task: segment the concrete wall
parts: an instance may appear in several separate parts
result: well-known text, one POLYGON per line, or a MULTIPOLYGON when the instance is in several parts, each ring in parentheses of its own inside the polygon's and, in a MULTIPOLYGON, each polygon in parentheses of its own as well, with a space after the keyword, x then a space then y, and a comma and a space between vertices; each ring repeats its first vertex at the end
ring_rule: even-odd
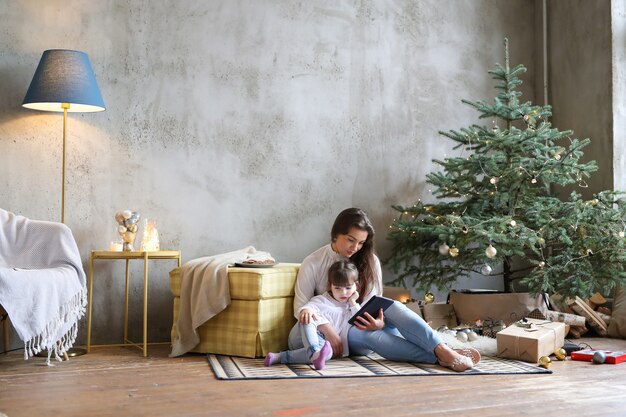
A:
MULTIPOLYGON (((395 214, 390 205, 432 199, 424 178, 434 167, 430 160, 451 154, 451 144, 437 134, 438 130, 456 129, 477 122, 476 113, 459 100, 492 99, 496 93, 487 71, 503 59, 503 37, 510 37, 511 64, 523 63, 530 69, 525 77, 525 99, 533 100, 535 2, 530 0, 398 1, 233 1, 229 0, 125 1, 34 0, 0 2, 2 29, 0 45, 0 207, 35 219, 60 220, 61 145, 62 115, 26 110, 20 106, 43 50, 57 48, 77 49, 88 53, 107 107, 106 113, 69 114, 66 207, 66 222, 74 232, 87 271, 90 250, 103 249, 116 237, 114 212, 128 208, 157 219, 163 249, 182 249, 184 261, 251 245, 271 252, 279 261, 296 262, 329 240, 330 226, 338 211, 357 205, 369 212, 377 230, 376 242, 382 258, 390 253, 385 233, 395 214)), ((113 342, 122 336, 124 262, 98 261, 94 282, 94 343, 113 342)), ((151 266, 149 339, 168 341, 172 310, 167 272, 175 265, 161 260, 151 266)), ((140 338, 140 265, 131 265, 131 337, 140 338)), ((497 279, 474 283, 461 282, 459 286, 502 287, 497 279)), ((86 327, 83 320, 78 342, 85 341, 86 327)))
POLYGON ((552 125, 560 130, 574 130, 573 138, 590 138, 593 144, 584 149, 585 154, 583 161, 596 160, 600 169, 589 179, 585 180, 589 188, 570 187, 565 194, 575 190, 588 199, 594 192, 613 188, 613 116, 611 107, 612 103, 612 67, 611 0, 598 0, 590 2, 583 0, 548 0, 547 5, 548 29, 548 72, 549 102, 553 107, 552 125))
POLYGON ((613 144, 613 181, 615 189, 622 190, 626 190, 626 71, 626 2, 616 0, 612 0, 611 6, 612 48, 612 81, 613 89, 612 104, 613 124, 612 128, 613 144))

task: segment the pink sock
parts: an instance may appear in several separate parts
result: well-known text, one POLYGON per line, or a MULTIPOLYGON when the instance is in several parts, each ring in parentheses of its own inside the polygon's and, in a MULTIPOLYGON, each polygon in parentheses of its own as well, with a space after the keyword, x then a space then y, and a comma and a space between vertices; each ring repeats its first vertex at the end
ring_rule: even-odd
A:
POLYGON ((265 358, 264 361, 264 365, 266 366, 270 366, 280 362, 280 353, 275 353, 269 352, 265 358))
POLYGON ((333 352, 330 343, 326 341, 321 350, 317 352, 312 355, 311 360, 313 365, 316 370, 321 370, 325 367, 325 362, 332 357, 333 352))

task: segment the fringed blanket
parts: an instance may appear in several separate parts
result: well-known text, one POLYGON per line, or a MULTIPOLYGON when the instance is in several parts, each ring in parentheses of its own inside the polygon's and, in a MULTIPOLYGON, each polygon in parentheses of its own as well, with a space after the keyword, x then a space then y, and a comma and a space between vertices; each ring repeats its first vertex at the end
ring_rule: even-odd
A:
POLYGON ((78 319, 84 315, 87 302, 86 280, 79 252, 71 230, 65 225, 60 223, 32 220, 0 209, 0 303, 6 311, 19 337, 25 344, 24 358, 28 359, 44 349, 48 351, 47 364, 53 352, 55 359, 60 361, 63 354, 75 343, 78 319))
POLYGON ((229 282, 227 274, 228 266, 238 262, 242 262, 247 259, 264 260, 272 258, 268 252, 257 251, 254 247, 250 246, 243 249, 218 255, 197 258, 186 263, 181 267, 181 286, 179 314, 177 324, 178 338, 172 341, 172 348, 171 357, 183 355, 195 347, 200 341, 197 328, 225 309, 231 303, 229 288, 229 282))

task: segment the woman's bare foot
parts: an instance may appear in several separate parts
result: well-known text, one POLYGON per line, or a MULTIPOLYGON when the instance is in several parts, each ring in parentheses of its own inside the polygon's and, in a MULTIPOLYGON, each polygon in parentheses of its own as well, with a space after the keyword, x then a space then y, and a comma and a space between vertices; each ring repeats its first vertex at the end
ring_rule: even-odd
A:
POLYGON ((438 344, 434 350, 436 356, 440 365, 451 369, 458 372, 462 372, 472 368, 474 364, 478 363, 480 360, 480 355, 478 351, 472 348, 468 348, 456 350, 452 349, 445 344, 438 344))

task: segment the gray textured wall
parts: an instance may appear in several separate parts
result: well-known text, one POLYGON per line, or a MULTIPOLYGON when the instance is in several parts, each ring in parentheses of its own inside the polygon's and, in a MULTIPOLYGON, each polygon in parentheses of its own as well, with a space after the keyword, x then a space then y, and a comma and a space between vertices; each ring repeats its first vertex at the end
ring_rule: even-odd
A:
POLYGON ((626 71, 626 2, 614 0, 611 4, 612 49, 612 82, 613 88, 612 105, 613 123, 612 127, 613 143, 613 183, 615 188, 619 190, 626 190, 626 71))
MULTIPOLYGON (((0 2, 1 33, 0 42, 0 207, 32 218, 59 220, 62 115, 22 109, 21 103, 43 50, 55 48, 79 49, 88 53, 108 109, 102 113, 69 115, 66 211, 66 222, 75 235, 87 271, 90 250, 105 248, 115 236, 114 212, 128 208, 157 219, 163 248, 182 249, 184 261, 252 245, 271 252, 279 261, 296 262, 329 240, 330 225, 340 209, 358 205, 369 212, 377 229, 377 245, 383 258, 390 252, 385 233, 395 214, 389 205, 431 199, 424 175, 434 169, 431 160, 451 153, 451 146, 436 131, 463 127, 478 121, 474 112, 459 99, 492 99, 496 92, 486 71, 503 60, 502 38, 509 36, 512 64, 523 63, 530 69, 525 78, 526 99, 533 100, 535 2, 531 0, 397 1, 233 1, 229 0, 125 1, 34 0, 0 2)), ((123 263, 98 261, 94 287, 94 343, 114 341, 122 335, 123 263)), ((172 308, 167 273, 174 264, 160 261, 152 266, 150 289, 150 340, 168 340, 172 308)), ((131 334, 140 338, 140 265, 133 265, 131 334)), ((470 285, 497 288, 502 284, 492 279, 470 285)), ((85 341, 86 328, 84 320, 78 341, 85 341)))
MULTIPOLYGON (((595 160, 599 166, 599 170, 586 181, 588 188, 570 187, 568 193, 575 190, 590 199, 593 192, 613 188, 613 126, 612 99, 612 49, 611 0, 597 0, 590 2, 583 0, 549 0, 547 4, 548 22, 548 51, 549 55, 548 70, 549 100, 554 109, 552 121, 554 126, 560 130, 574 130, 573 138, 590 138, 593 144, 584 149, 585 154, 584 161, 595 160)), ((624 1, 614 0, 615 5, 624 1)))

